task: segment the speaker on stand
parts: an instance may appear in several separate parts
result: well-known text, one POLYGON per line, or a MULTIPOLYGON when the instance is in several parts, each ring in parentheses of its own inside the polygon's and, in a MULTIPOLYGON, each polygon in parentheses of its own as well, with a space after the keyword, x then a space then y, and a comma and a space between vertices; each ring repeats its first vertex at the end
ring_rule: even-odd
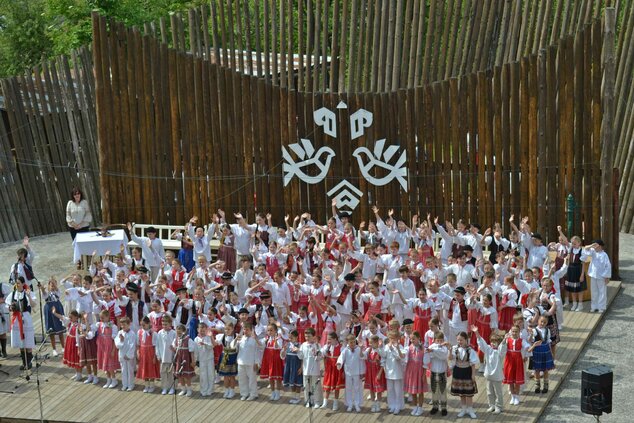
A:
POLYGON ((600 365, 582 371, 581 398, 581 411, 586 414, 593 415, 598 422, 600 417, 603 413, 611 413, 612 407, 613 373, 611 369, 604 365, 600 365))

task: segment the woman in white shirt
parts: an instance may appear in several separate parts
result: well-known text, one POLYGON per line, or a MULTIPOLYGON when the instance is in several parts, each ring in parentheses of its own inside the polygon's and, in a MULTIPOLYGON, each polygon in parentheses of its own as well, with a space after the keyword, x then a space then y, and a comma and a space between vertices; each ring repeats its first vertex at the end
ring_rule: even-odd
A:
POLYGON ((85 200, 82 191, 76 187, 71 191, 71 200, 68 201, 66 209, 66 220, 69 231, 74 242, 77 233, 81 232, 85 232, 89 230, 92 220, 92 216, 88 202, 85 200))

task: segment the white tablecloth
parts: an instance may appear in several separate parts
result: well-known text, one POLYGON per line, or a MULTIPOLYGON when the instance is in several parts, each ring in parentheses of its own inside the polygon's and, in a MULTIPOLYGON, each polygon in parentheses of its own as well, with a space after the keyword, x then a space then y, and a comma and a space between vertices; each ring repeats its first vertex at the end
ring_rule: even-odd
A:
POLYGON ((97 235, 96 231, 85 232, 77 234, 74 243, 74 262, 80 260, 82 255, 92 255, 95 250, 98 255, 104 255, 107 251, 111 251, 112 254, 118 254, 123 243, 124 248, 127 248, 128 239, 123 229, 110 230, 113 236, 104 237, 97 235))

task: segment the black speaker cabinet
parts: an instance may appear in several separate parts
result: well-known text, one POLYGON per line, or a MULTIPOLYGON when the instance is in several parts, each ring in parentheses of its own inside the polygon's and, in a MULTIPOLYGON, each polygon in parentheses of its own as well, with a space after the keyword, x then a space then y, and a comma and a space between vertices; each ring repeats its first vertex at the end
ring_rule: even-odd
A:
POLYGON ((611 413, 612 407, 613 372, 606 366, 600 365, 582 371, 581 400, 581 412, 588 414, 598 416, 604 413, 611 413))

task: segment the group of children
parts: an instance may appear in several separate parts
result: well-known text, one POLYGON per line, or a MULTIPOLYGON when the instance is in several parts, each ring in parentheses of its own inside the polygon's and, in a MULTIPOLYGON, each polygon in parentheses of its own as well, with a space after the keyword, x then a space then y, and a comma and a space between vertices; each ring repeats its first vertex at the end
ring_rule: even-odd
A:
POLYGON ((252 226, 236 213, 236 224, 226 225, 223 211, 214 216, 206 234, 193 216, 180 238, 196 259, 189 268, 171 250, 164 253, 154 231, 134 240, 141 245, 129 257, 123 249, 117 256, 93 257, 89 275, 68 277, 59 284, 53 278, 42 291, 52 347, 56 355, 55 335, 63 343, 63 364, 76 370, 72 379, 110 389, 118 387, 117 372, 121 373, 121 391, 133 391, 137 380, 144 384, 143 392, 152 393, 160 380, 161 394, 193 395, 192 379, 198 375, 200 396, 211 396, 217 383, 224 385, 223 399, 235 398, 237 387, 241 401, 258 400, 258 378, 269 381, 272 401, 279 401, 286 390, 290 403, 338 411, 341 392, 348 412, 361 412, 365 390, 373 412, 381 412, 384 392, 389 413, 398 414, 404 410, 406 398, 411 404, 411 415, 423 415, 424 393, 431 393, 430 414, 447 415, 447 392, 461 399, 458 415, 476 418, 472 400, 478 391, 475 374, 482 373, 487 385, 489 412, 500 413, 504 410, 504 385, 508 385, 511 405, 519 405, 529 377, 535 377, 534 393, 549 392, 549 372, 555 368, 556 347, 563 324, 562 287, 573 295, 573 310, 580 311, 586 274, 593 288, 592 310, 605 311, 605 290, 611 266, 599 240, 584 248, 576 236, 569 242, 561 232, 559 242, 546 246, 523 218, 518 229, 511 218, 512 235, 505 239, 498 224, 480 234, 480 225, 434 221, 413 219, 410 227, 390 210, 384 222, 375 206, 376 222, 354 228, 347 214, 338 212, 333 204, 333 216, 324 227, 314 223, 308 212, 273 230, 270 215, 258 217, 252 226), (210 239, 220 235, 223 260, 211 262, 210 239), (438 254, 432 249, 437 232, 442 238, 438 254), (229 269, 226 263, 235 261, 235 268, 229 269), (106 377, 102 386, 99 372, 106 377))

